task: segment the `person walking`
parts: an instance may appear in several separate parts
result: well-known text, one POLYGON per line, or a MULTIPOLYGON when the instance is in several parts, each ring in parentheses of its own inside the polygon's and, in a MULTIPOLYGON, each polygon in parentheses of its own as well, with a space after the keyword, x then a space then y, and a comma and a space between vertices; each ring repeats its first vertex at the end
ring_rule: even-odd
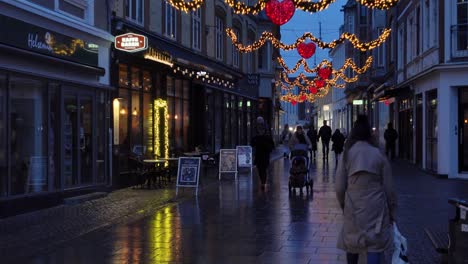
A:
POLYGON ((384 251, 393 246, 393 225, 397 204, 395 192, 393 188, 393 182, 390 164, 384 154, 379 149, 371 134, 371 130, 367 116, 360 115, 355 122, 350 136, 345 144, 344 152, 338 164, 335 187, 337 198, 344 215, 343 226, 338 238, 337 247, 347 252, 347 264, 358 264, 359 253, 367 253, 367 264, 379 264, 384 251))
MULTIPOLYGON (((292 135, 291 131, 289 129, 289 125, 285 123, 284 128, 281 134, 281 143, 286 146, 289 146, 289 140, 291 139, 292 135)), ((287 158, 288 154, 287 152, 284 152, 283 155, 284 158, 287 158)))
POLYGON ((311 143, 310 152, 311 150, 311 158, 315 159, 316 158, 317 144, 317 131, 313 125, 311 124, 309 129, 307 132, 307 136, 309 139, 309 140, 311 143))
POLYGON ((251 141, 251 145, 255 152, 254 163, 257 168, 261 183, 261 189, 264 190, 266 185, 267 175, 267 170, 269 166, 270 160, 270 155, 274 148, 274 143, 272 137, 266 130, 266 126, 259 125, 256 130, 256 134, 251 141))
POLYGON ((333 142, 332 147, 332 149, 335 153, 335 159, 336 165, 338 164, 338 160, 339 156, 343 151, 345 139, 344 135, 341 133, 339 129, 336 129, 333 135, 332 136, 331 141, 333 142))
POLYGON ((390 121, 387 126, 387 128, 384 133, 384 137, 386 144, 386 148, 385 146, 386 151, 386 155, 392 160, 394 160, 395 155, 395 151, 396 141, 398 137, 398 135, 397 131, 393 128, 393 125, 390 121))
POLYGON ((324 160, 328 161, 329 147, 329 143, 332 135, 332 131, 330 127, 327 125, 327 121, 325 120, 323 121, 323 125, 319 130, 318 136, 317 139, 317 143, 321 137, 322 141, 323 160, 326 161, 324 160))
POLYGON ((302 126, 298 126, 297 125, 296 130, 289 142, 289 146, 290 150, 293 150, 299 144, 304 145, 307 151, 311 144, 310 140, 309 139, 304 132, 302 126))

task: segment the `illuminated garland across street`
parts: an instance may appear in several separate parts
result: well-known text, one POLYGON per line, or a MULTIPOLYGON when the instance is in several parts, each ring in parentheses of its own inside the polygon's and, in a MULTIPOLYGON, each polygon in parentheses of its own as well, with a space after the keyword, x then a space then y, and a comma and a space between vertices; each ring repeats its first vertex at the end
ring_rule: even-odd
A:
POLYGON ((376 39, 372 41, 368 42, 362 42, 358 39, 356 35, 346 32, 342 33, 339 39, 333 41, 328 43, 322 41, 314 36, 309 32, 303 34, 302 37, 298 38, 295 43, 289 45, 285 44, 276 38, 272 33, 267 31, 263 32, 260 38, 251 45, 244 45, 238 42, 238 38, 234 32, 231 28, 227 28, 226 32, 228 36, 231 40, 233 44, 238 50, 240 52, 244 53, 251 52, 257 50, 263 46, 268 39, 272 43, 275 48, 279 48, 288 51, 294 49, 296 49, 299 44, 304 42, 309 39, 318 45, 321 49, 331 49, 342 43, 346 40, 350 41, 353 46, 357 49, 364 52, 371 50, 381 45, 388 37, 390 33, 391 29, 385 29, 380 36, 376 39))
MULTIPOLYGON (((289 68, 282 57, 278 57, 278 62, 283 69, 285 73, 291 74, 295 73, 302 64, 305 72, 310 73, 317 73, 321 68, 326 67, 331 67, 332 63, 325 59, 312 69, 308 65, 306 59, 301 59, 298 61, 293 69, 289 68)), ((350 67, 355 72, 359 74, 366 72, 371 65, 373 61, 373 57, 369 56, 366 61, 364 66, 360 68, 357 66, 351 58, 346 59, 344 65, 338 70, 332 70, 332 73, 336 75, 340 72, 344 73, 345 69, 350 67)))
MULTIPOLYGON (((250 6, 245 4, 240 1, 232 0, 224 0, 225 3, 231 7, 236 14, 257 14, 264 9, 266 4, 269 0, 259 0, 256 5, 250 6)), ((300 10, 312 13, 318 12, 328 8, 330 4, 334 3, 337 0, 322 0, 317 2, 313 2, 309 0, 293 0, 295 7, 300 10)), ((182 11, 187 13, 196 10, 202 6, 205 0, 191 0, 186 2, 185 0, 165 0, 175 8, 182 11)), ((365 6, 369 8, 384 9, 388 9, 394 6, 399 0, 358 0, 358 2, 365 6)))

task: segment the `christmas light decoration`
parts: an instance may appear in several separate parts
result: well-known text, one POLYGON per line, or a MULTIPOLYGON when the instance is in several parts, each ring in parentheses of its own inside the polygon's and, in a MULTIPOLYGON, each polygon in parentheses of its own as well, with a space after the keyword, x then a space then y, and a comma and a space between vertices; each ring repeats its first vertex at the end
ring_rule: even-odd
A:
MULTIPOLYGON (((155 153, 154 153, 157 158, 161 157, 165 158, 169 158, 169 127, 168 108, 167 101, 160 99, 155 99, 153 105, 153 113, 155 118, 154 127, 155 135, 154 146, 153 148, 155 153), (165 138, 160 139, 160 128, 164 126, 163 137, 165 138), (160 109, 163 109, 162 118, 161 117, 160 109)), ((169 164, 165 164, 166 167, 169 164)))
POLYGON ((270 32, 264 31, 259 39, 250 45, 244 45, 238 42, 238 39, 232 28, 227 28, 226 32, 228 36, 231 40, 233 45, 237 48, 239 52, 245 53, 250 52, 257 50, 263 46, 268 39, 271 42, 275 48, 279 48, 288 51, 297 48, 299 44, 304 42, 308 39, 317 44, 320 48, 325 49, 331 49, 342 43, 346 40, 350 41, 354 48, 364 52, 371 50, 381 45, 388 37, 392 29, 385 29, 378 38, 372 41, 368 42, 361 42, 356 35, 346 32, 342 33, 339 39, 333 41, 328 43, 324 42, 317 38, 310 32, 305 33, 292 44, 285 44, 279 40, 270 32))
POLYGON ((278 25, 282 25, 286 23, 291 19, 294 14, 295 10, 295 8, 294 4, 292 0, 282 0, 281 2, 278 0, 269 0, 266 5, 265 8, 265 12, 267 16, 274 24, 278 25))
POLYGON ((387 10, 394 6, 398 3, 398 0, 358 0, 359 3, 369 8, 387 10))
MULTIPOLYGON (((250 14, 254 15, 259 13, 260 11, 264 9, 268 1, 269 0, 259 0, 255 5, 251 6, 245 4, 240 1, 232 0, 224 0, 225 3, 231 7, 235 14, 250 14)), ((315 13, 323 10, 327 8, 337 0, 322 0, 317 2, 313 2, 309 0, 292 0, 296 8, 309 13, 315 13)), ((165 0, 175 8, 182 11, 187 13, 196 10, 202 6, 204 0, 193 0, 189 1, 181 0, 165 0)), ((369 8, 384 9, 388 9, 396 5, 399 0, 358 0, 359 3, 369 8)))
MULTIPOLYGON (((318 73, 320 69, 325 68, 332 68, 332 63, 325 59, 312 69, 308 65, 306 59, 300 59, 296 64, 293 69, 288 68, 283 58, 278 56, 277 60, 281 67, 283 67, 285 73, 292 74, 298 70, 300 66, 303 66, 305 72, 310 73, 318 73)), ((347 68, 351 68, 355 72, 359 74, 366 72, 371 65, 373 61, 373 57, 369 56, 366 61, 364 66, 360 68, 354 62, 351 58, 346 59, 344 65, 338 70, 332 70, 332 75, 343 74, 344 76, 344 72, 347 68)))
POLYGON ((307 59, 313 56, 315 52, 316 48, 316 46, 313 42, 309 43, 307 43, 301 42, 303 43, 299 43, 297 47, 297 50, 299 54, 302 58, 307 59))

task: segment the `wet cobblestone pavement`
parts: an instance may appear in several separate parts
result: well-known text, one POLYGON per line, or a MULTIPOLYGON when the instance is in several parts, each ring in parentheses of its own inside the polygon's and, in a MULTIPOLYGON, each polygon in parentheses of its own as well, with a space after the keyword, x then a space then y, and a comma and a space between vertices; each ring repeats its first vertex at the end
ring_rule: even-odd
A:
MULTIPOLYGON (((204 186, 197 199, 191 195, 193 190, 184 190, 182 199, 171 199, 172 191, 153 192, 157 201, 161 195, 167 199, 148 207, 148 203, 135 204, 137 200, 127 206, 126 217, 119 218, 117 208, 113 219, 96 211, 96 218, 110 218, 99 229, 89 230, 81 235, 67 236, 68 232, 80 230, 79 225, 74 229, 60 223, 62 229, 47 237, 40 227, 52 229, 55 223, 35 223, 37 233, 29 233, 33 243, 17 243, 17 247, 7 241, 24 241, 28 239, 28 228, 17 232, 9 230, 7 237, 3 232, 9 225, 0 220, 2 233, 0 237, 1 254, 7 263, 189 263, 345 263, 344 253, 336 248, 336 240, 343 218, 334 194, 335 168, 334 162, 323 163, 320 156, 310 169, 315 182, 313 194, 295 195, 289 196, 287 184, 289 161, 281 158, 272 163, 267 190, 259 189, 257 175, 240 174, 238 183, 226 175, 220 183, 211 175, 211 183, 204 186), (47 244, 57 240, 66 242, 36 249, 38 242, 47 244), (35 238, 38 234, 43 234, 40 240, 35 238), (15 257, 7 258, 12 251, 15 257)), ((438 263, 439 258, 424 233, 424 227, 446 227, 447 221, 453 210, 446 201, 450 197, 463 197, 468 189, 468 182, 434 178, 403 162, 395 162, 393 166, 399 203, 398 222, 402 233, 408 238, 410 250, 410 263, 438 263)), ((86 221, 84 210, 67 220, 72 227, 74 222, 86 221)), ((134 190, 133 194, 149 195, 150 191, 134 190)), ((101 209, 103 214, 114 211, 101 209)), ((123 207, 130 201, 121 201, 123 207)), ((120 207, 116 200, 114 206, 120 207)))

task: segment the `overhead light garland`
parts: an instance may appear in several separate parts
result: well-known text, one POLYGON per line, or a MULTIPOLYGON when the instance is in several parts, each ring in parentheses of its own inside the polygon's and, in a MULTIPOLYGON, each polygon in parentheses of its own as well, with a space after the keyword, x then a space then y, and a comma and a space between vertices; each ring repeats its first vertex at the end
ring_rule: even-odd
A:
MULTIPOLYGON (((250 14, 254 15, 259 13, 260 11, 264 9, 268 0, 259 0, 255 5, 251 6, 245 4, 239 1, 233 0, 224 0, 225 3, 231 7, 236 14, 250 14)), ((309 0, 293 0, 295 7, 303 11, 311 13, 315 13, 323 10, 329 7, 333 3, 337 0, 322 0, 318 2, 313 2, 309 0)), ((184 12, 189 12, 194 11, 201 7, 205 0, 192 0, 187 2, 183 0, 165 0, 175 8, 184 12)), ((358 0, 359 3, 369 8, 384 9, 388 9, 396 5, 399 0, 358 0)))
POLYGON ((331 42, 324 42, 314 36, 309 32, 305 33, 292 44, 285 44, 279 40, 270 32, 264 31, 259 39, 250 45, 244 45, 238 42, 238 38, 232 28, 227 28, 226 32, 228 36, 231 40, 233 45, 237 48, 239 52, 245 53, 250 52, 257 50, 263 46, 268 39, 272 43, 275 48, 279 48, 288 51, 297 48, 299 44, 305 42, 307 38, 316 43, 321 49, 331 49, 342 43, 346 40, 350 41, 354 48, 364 52, 371 50, 381 45, 388 37, 391 31, 389 28, 385 29, 378 38, 372 41, 368 42, 361 42, 356 35, 346 32, 342 33, 339 39, 335 40, 331 42))
POLYGON ((391 8, 397 4, 399 0, 358 0, 359 3, 369 8, 387 10, 391 8))

